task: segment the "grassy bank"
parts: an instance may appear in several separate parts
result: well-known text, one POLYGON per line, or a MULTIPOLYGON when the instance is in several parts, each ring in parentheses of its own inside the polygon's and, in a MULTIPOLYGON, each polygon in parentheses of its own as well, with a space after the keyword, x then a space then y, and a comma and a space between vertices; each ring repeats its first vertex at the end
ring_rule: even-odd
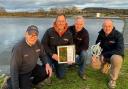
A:
MULTIPOLYGON (((89 78, 85 81, 79 78, 79 76, 77 74, 76 69, 69 69, 69 70, 65 78, 66 79, 60 80, 59 80, 54 77, 52 79, 52 86, 45 86, 41 89, 108 89, 107 82, 108 84, 109 79, 108 75, 105 75, 100 72, 101 71, 94 70, 90 67, 88 67, 86 71, 87 71, 86 73, 88 77, 89 78)), ((125 52, 125 57, 123 65, 121 71, 119 78, 117 82, 117 86, 118 85, 116 89, 128 89, 128 59, 127 61, 128 57, 128 51, 125 52)))
MULTIPOLYGON (((65 77, 66 78, 61 80, 57 79, 54 75, 52 78, 52 85, 48 86, 49 85, 42 86, 42 88, 40 89, 108 89, 107 84, 109 80, 109 79, 108 75, 105 75, 100 72, 101 71, 94 70, 89 66, 86 71, 86 73, 88 77, 89 78, 85 81, 80 78, 79 77, 77 74, 76 69, 77 71, 77 69, 73 67, 69 69, 65 77)), ((127 61, 128 57, 128 51, 126 51, 125 54, 124 62, 123 64, 119 78, 117 82, 117 86, 118 85, 116 89, 128 89, 128 59, 127 61)), ((3 80, 1 78, 0 82, 0 86, 3 80)))

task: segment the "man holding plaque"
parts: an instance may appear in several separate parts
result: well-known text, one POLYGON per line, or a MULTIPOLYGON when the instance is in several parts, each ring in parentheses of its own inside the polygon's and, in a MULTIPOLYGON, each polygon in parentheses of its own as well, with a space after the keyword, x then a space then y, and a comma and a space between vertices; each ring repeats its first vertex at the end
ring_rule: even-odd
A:
MULTIPOLYGON (((53 66, 55 69, 56 74, 57 78, 62 79, 64 77, 67 64, 66 63, 60 64, 58 63, 59 57, 57 53, 57 47, 60 46, 69 45, 73 44, 73 42, 72 35, 68 29, 68 25, 66 19, 66 17, 62 14, 60 15, 58 15, 53 24, 53 27, 49 28, 45 33, 42 39, 42 44, 43 44, 47 54, 48 54, 49 57, 51 62, 53 63, 53 66)), ((60 50, 64 50, 66 49, 62 49, 60 50)), ((64 53, 63 55, 65 55, 64 53)))
POLYGON ((89 36, 88 32, 84 27, 85 22, 83 17, 81 16, 77 16, 75 20, 75 24, 74 25, 69 27, 69 28, 72 33, 73 37, 73 41, 76 47, 76 53, 78 56, 76 59, 76 64, 77 62, 79 66, 79 70, 78 73, 81 78, 85 80, 86 80, 85 71, 86 66, 87 62, 87 58, 88 54, 87 52, 89 45, 89 36))

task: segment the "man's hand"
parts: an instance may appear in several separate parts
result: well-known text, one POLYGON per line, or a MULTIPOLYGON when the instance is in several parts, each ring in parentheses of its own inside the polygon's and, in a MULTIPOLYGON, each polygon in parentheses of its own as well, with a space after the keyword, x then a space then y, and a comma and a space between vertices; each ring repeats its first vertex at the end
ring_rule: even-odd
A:
POLYGON ((101 68, 101 64, 100 57, 99 56, 93 55, 91 59, 91 64, 92 68, 96 69, 100 69, 101 68))
POLYGON ((71 65, 75 62, 71 61, 67 61, 68 66, 69 65, 71 65))
POLYGON ((58 61, 59 59, 58 55, 57 54, 53 54, 52 57, 54 60, 58 61))
POLYGON ((93 55, 91 59, 92 63, 96 63, 97 56, 95 55, 93 55))
POLYGON ((46 72, 49 76, 50 78, 52 75, 52 69, 48 63, 45 65, 46 71, 46 72))

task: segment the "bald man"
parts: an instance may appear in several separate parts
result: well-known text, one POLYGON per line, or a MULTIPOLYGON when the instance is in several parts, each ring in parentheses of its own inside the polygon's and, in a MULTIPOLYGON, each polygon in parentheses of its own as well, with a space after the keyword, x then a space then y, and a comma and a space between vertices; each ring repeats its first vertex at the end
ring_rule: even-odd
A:
POLYGON ((84 28, 85 24, 84 18, 82 16, 78 16, 75 18, 75 21, 74 25, 69 27, 70 31, 72 32, 73 38, 73 43, 75 44, 76 50, 76 54, 79 56, 76 58, 76 62, 77 62, 79 66, 79 70, 78 73, 81 78, 85 80, 86 80, 87 76, 86 78, 85 72, 87 61, 87 52, 89 45, 89 36, 88 31, 84 28))
POLYGON ((116 86, 116 81, 118 78, 119 73, 121 68, 124 54, 124 42, 123 35, 118 31, 117 31, 113 25, 113 24, 112 20, 108 19, 105 19, 103 23, 101 31, 99 33, 98 37, 96 41, 96 43, 100 43, 98 42, 102 43, 100 45, 103 50, 101 54, 102 56, 102 64, 106 64, 107 63, 111 64, 110 73, 110 80, 108 84, 109 87, 111 88, 115 88, 116 86))

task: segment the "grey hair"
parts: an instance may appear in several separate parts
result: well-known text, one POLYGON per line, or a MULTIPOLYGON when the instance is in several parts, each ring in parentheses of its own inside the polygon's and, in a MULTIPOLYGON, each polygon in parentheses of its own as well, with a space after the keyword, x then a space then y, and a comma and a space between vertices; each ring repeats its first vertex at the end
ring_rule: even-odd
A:
POLYGON ((113 23, 114 22, 110 19, 104 19, 102 26, 104 26, 104 24, 106 24, 108 22, 112 24, 112 26, 114 26, 113 23))
POLYGON ((85 20, 83 16, 76 16, 75 18, 75 22, 80 19, 81 20, 85 23, 85 20))
POLYGON ((80 19, 82 19, 84 22, 84 17, 82 16, 77 16, 76 15, 75 20, 80 19))

